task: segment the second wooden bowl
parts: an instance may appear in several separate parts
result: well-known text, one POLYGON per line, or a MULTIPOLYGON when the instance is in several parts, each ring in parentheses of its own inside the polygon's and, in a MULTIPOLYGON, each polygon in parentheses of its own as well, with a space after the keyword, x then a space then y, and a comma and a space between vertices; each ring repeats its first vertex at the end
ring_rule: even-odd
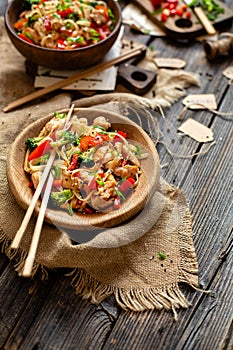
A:
POLYGON ((109 36, 95 44, 85 47, 72 50, 61 50, 51 49, 31 44, 19 38, 13 26, 22 11, 23 0, 12 0, 9 4, 5 14, 5 24, 9 38, 18 51, 30 61, 36 64, 52 68, 64 70, 65 69, 78 69, 93 65, 102 60, 106 54, 114 44, 119 34, 121 26, 121 11, 119 6, 115 0, 105 0, 111 9, 116 19, 116 23, 115 27, 109 36))

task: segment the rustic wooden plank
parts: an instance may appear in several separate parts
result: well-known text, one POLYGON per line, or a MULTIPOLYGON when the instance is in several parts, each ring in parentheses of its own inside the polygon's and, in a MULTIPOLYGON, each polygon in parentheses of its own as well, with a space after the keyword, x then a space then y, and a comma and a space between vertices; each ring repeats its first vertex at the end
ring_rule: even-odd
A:
POLYGON ((0 276, 1 274, 5 269, 8 264, 9 264, 9 259, 4 255, 6 254, 0 253, 0 276))
MULTIPOLYGON (((232 219, 232 171, 230 165, 233 161, 232 154, 232 122, 217 120, 213 123, 212 128, 215 132, 218 144, 212 150, 206 158, 202 157, 196 159, 194 169, 192 182, 194 187, 196 187, 196 193, 190 200, 190 205, 194 215, 194 229, 196 233, 194 238, 197 250, 205 248, 208 254, 200 254, 199 263, 205 265, 205 273, 209 274, 209 255, 213 254, 212 250, 212 246, 215 242, 218 246, 219 256, 225 250, 224 246, 226 245, 230 234, 229 228, 231 227, 232 219), (201 177, 198 176, 201 172, 201 177)), ((229 107, 233 109, 233 104, 229 93, 229 107)), ((187 179, 187 186, 191 186, 189 178, 187 179)))
MULTIPOLYGON (((50 276, 50 280, 43 282, 39 279, 35 280, 31 285, 30 290, 30 296, 25 290, 25 295, 15 296, 15 301, 18 305, 20 312, 19 316, 16 323, 12 325, 10 335, 4 346, 5 350, 17 348, 17 349, 21 347, 21 343, 24 337, 26 337, 28 330, 35 320, 39 311, 43 308, 46 301, 50 294, 50 290, 55 282, 57 283, 58 276, 50 276), (22 306, 22 300, 26 299, 26 303, 22 306), (21 323, 22 318, 25 320, 21 323)), ((8 313, 13 314, 11 307, 10 306, 8 313)), ((26 280, 21 277, 22 283, 26 280)))
POLYGON ((232 336, 231 329, 232 325, 233 303, 232 283, 231 279, 233 263, 232 255, 229 254, 227 261, 220 266, 216 273, 210 286, 213 292, 210 296, 204 296, 202 301, 192 318, 192 322, 183 333, 176 346, 177 349, 220 349, 230 349, 229 345, 232 340, 232 336))
MULTIPOLYGON (((97 344, 101 345, 104 341, 111 328, 114 321, 118 314, 118 310, 113 300, 108 300, 99 306, 92 305, 87 301, 83 301, 76 295, 74 290, 70 285, 70 278, 57 274, 55 278, 49 279, 45 284, 39 283, 32 297, 28 301, 9 338, 5 345, 5 350, 12 349, 17 343, 17 349, 58 349, 71 348, 75 344, 78 348, 82 349, 86 346, 93 349, 97 344)), ((12 310, 8 311, 12 314, 12 310)))
POLYGON ((8 264, 2 273, 0 277, 0 286, 1 284, 0 293, 1 306, 0 311, 0 348, 2 348, 6 340, 9 336, 11 332, 19 318, 23 310, 26 306, 30 298, 31 289, 35 282, 18 278, 16 273, 14 270, 13 264, 8 264))

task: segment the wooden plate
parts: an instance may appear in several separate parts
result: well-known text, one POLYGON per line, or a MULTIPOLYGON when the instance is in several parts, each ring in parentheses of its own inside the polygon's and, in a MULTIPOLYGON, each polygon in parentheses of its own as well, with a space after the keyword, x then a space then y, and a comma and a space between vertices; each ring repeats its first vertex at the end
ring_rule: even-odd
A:
MULTIPOLYGON (((185 16, 180 17, 176 15, 174 16, 169 16, 165 22, 161 21, 161 13, 155 14, 154 8, 152 4, 151 0, 133 0, 134 3, 156 24, 162 29, 164 30, 167 35, 175 39, 180 40, 188 40, 196 37, 204 34, 205 36, 206 32, 193 11, 191 9, 191 16, 188 20, 185 16)), ((222 29, 228 27, 230 28, 232 24, 233 14, 232 10, 223 3, 218 0, 219 6, 224 9, 224 13, 218 15, 216 20, 211 22, 216 29, 222 29)), ((178 4, 177 8, 181 7, 185 3, 181 0, 178 0, 178 4)))
MULTIPOLYGON (((141 161, 141 166, 142 172, 139 183, 135 190, 127 200, 122 205, 119 210, 114 210, 108 213, 86 214, 78 212, 71 216, 66 212, 60 209, 54 209, 48 208, 46 212, 45 220, 57 226, 76 230, 91 229, 98 227, 112 227, 127 220, 142 210, 149 197, 159 187, 160 166, 157 152, 153 142, 149 137, 142 129, 129 119, 115 113, 98 109, 87 108, 83 109, 74 109, 75 114, 80 117, 86 117, 90 125, 96 117, 101 115, 107 118, 111 123, 113 129, 120 129, 126 132, 129 139, 140 145, 143 149, 143 152, 148 152, 148 157, 141 161)), ((53 117, 53 112, 47 116, 33 123, 21 132, 11 146, 9 152, 7 164, 7 176, 10 188, 17 202, 25 209, 27 209, 33 197, 33 191, 28 187, 30 180, 29 175, 24 171, 23 166, 25 154, 25 140, 29 137, 36 137, 45 124, 53 117)), ((39 202, 35 209, 37 215, 39 211, 39 202)), ((58 112, 67 112, 67 108, 58 112)))

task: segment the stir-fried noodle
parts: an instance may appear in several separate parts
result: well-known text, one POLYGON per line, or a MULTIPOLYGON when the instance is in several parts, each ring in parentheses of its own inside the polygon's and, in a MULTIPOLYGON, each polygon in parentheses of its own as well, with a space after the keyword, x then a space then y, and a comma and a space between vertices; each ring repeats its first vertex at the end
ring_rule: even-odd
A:
POLYGON ((88 125, 88 120, 85 118, 78 118, 74 113, 67 123, 66 118, 66 113, 59 113, 55 112, 53 118, 46 124, 37 137, 26 139, 27 150, 25 159, 24 170, 31 174, 32 185, 35 189, 39 182, 53 146, 56 147, 57 153, 53 166, 52 173, 54 177, 51 199, 53 205, 68 209, 71 215, 75 210, 90 213, 119 209, 121 205, 133 191, 138 183, 141 172, 140 165, 140 160, 143 156, 139 145, 135 145, 127 139, 126 133, 122 130, 112 130, 111 125, 105 117, 101 116, 94 119, 92 125, 88 125))
POLYGON ((96 43, 106 38, 111 33, 114 28, 115 22, 115 18, 111 10, 105 1, 75 0, 53 0, 49 1, 43 0, 24 0, 24 9, 14 26, 20 38, 32 44, 38 45, 42 47, 53 49, 68 50, 88 46, 96 43))

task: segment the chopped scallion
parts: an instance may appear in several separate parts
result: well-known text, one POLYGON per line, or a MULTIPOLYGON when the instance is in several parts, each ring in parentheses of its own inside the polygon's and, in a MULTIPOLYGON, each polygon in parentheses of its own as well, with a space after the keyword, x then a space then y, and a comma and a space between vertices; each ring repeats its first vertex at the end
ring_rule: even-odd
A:
POLYGON ((160 251, 159 253, 158 251, 158 255, 160 259, 165 260, 166 258, 166 254, 160 251))

